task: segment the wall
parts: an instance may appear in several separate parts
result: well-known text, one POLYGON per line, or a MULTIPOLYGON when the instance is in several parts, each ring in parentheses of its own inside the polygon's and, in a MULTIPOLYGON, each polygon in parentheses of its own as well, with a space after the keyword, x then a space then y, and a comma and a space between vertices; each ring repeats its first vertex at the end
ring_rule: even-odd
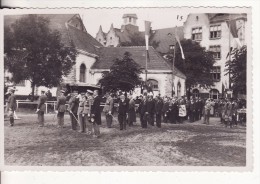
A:
MULTIPOLYGON (((171 87, 172 75, 168 73, 163 73, 163 71, 160 73, 148 73, 147 76, 147 80, 152 79, 157 80, 158 82, 158 87, 162 96, 167 95, 167 96, 171 96, 171 87)), ((181 96, 185 95, 185 79, 183 79, 177 76, 175 76, 174 81, 174 83, 176 91, 177 91, 177 83, 180 82, 181 84, 181 96)), ((100 79, 102 78, 102 74, 100 71, 96 71, 93 76, 93 84, 97 84, 100 79)), ((145 74, 143 73, 139 76, 144 80, 145 80, 145 74)))
MULTIPOLYGON (((210 45, 220 45, 221 47, 221 58, 216 60, 214 66, 220 66, 221 68, 221 78, 219 82, 215 82, 213 87, 211 88, 216 89, 221 93, 222 93, 222 83, 227 89, 229 86, 229 76, 224 74, 228 73, 224 70, 226 69, 225 64, 228 59, 227 57, 229 50, 229 38, 230 40, 230 47, 234 47, 233 48, 237 47, 237 44, 230 33, 228 26, 226 22, 223 22, 211 24, 210 23, 206 14, 190 14, 187 19, 187 20, 184 24, 184 38, 189 39, 191 39, 191 34, 192 28, 197 27, 202 27, 202 39, 199 43, 208 50, 210 45), (221 25, 221 38, 219 39, 210 39, 210 25, 221 25), (198 21, 196 20, 196 16, 200 17, 199 18, 198 21)), ((205 93, 205 91, 209 93, 209 89, 207 90, 200 89, 199 91, 205 93)), ((242 33, 242 34, 245 33, 245 26, 243 26, 242 33)), ((244 20, 240 20, 240 24, 245 24, 244 20)), ((246 43, 246 39, 242 42, 246 43)), ((238 26, 239 22, 237 22, 238 26)), ((243 38, 245 34, 242 36, 243 38)))
POLYGON ((110 29, 110 30, 107 35, 106 38, 106 47, 112 46, 117 47, 119 44, 119 39, 117 35, 116 37, 116 34, 114 30, 115 29, 110 29))

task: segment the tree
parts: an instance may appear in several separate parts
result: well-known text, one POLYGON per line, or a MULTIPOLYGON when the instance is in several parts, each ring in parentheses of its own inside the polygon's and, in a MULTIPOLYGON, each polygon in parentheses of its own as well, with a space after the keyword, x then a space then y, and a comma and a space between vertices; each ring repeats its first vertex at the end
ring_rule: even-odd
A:
MULTIPOLYGON (((178 44, 176 44, 176 48, 175 65, 178 69, 186 75, 186 87, 188 99, 190 96, 190 92, 191 88, 199 85, 201 87, 207 88, 213 85, 213 80, 211 76, 211 70, 213 69, 213 65, 215 61, 211 52, 207 52, 205 48, 200 46, 200 44, 189 39, 188 40, 184 39, 181 43, 185 57, 185 60, 183 60, 181 55, 180 48, 178 44)), ((171 52, 170 54, 167 55, 167 58, 172 61, 173 56, 171 52)))
POLYGON ((248 47, 244 46, 240 48, 241 49, 235 48, 231 53, 231 60, 228 60, 226 63, 226 67, 227 67, 225 76, 226 74, 227 76, 230 72, 230 81, 232 85, 231 88, 233 90, 234 94, 240 94, 238 93, 245 94, 246 94, 247 84, 247 48, 248 47))
POLYGON ((142 71, 139 65, 131 58, 131 54, 129 52, 125 52, 125 53, 122 59, 115 59, 114 63, 111 67, 109 72, 104 72, 101 80, 100 81, 101 86, 103 87, 104 91, 111 91, 115 92, 119 90, 123 91, 128 92, 134 89, 136 86, 141 84, 142 80, 139 75, 143 72, 142 71))
POLYGON ((19 19, 9 27, 5 27, 5 38, 4 42, 5 62, 5 68, 13 74, 12 82, 18 83, 22 80, 29 80, 31 83, 32 91, 32 95, 34 95, 35 86, 40 86, 53 87, 59 85, 62 81, 62 77, 68 75, 75 63, 77 52, 72 42, 68 45, 63 45, 60 32, 50 29, 49 24, 50 23, 49 19, 36 15, 27 15, 19 19))

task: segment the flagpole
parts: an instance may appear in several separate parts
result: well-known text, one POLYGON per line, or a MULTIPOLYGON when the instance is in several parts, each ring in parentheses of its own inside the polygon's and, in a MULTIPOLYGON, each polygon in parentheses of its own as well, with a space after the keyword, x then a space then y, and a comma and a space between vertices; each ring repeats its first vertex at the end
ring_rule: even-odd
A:
POLYGON ((148 50, 146 50, 146 60, 145 73, 145 83, 147 83, 147 68, 148 54, 148 50))
POLYGON ((176 38, 177 30, 176 32, 177 26, 176 24, 174 35, 174 51, 173 55, 172 70, 172 98, 174 95, 174 91, 173 90, 175 89, 174 82, 174 78, 175 64, 176 50, 177 46, 176 42, 177 44, 176 38))
MULTIPOLYGON (((230 34, 231 34, 230 29, 230 13, 229 16, 229 27, 228 25, 229 29, 229 61, 231 61, 231 51, 230 47, 231 45, 230 41, 231 37, 230 34)), ((229 74, 228 72, 229 82, 229 90, 231 87, 230 74, 230 67, 229 69, 229 74)))

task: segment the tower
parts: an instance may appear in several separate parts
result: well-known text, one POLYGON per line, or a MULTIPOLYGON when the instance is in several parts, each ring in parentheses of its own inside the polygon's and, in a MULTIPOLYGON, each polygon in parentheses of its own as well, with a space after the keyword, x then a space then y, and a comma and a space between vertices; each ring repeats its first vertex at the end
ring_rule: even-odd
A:
POLYGON ((123 18, 124 24, 125 25, 130 25, 128 24, 136 26, 136 20, 138 19, 136 14, 124 14, 122 18, 123 18))

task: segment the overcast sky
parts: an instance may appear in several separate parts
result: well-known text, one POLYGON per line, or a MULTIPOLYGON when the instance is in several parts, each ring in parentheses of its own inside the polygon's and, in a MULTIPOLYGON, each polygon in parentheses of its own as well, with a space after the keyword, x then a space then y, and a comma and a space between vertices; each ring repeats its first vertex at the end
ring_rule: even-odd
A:
POLYGON ((113 23, 114 28, 120 28, 123 23, 123 19, 122 18, 123 14, 134 13, 138 16, 137 23, 140 31, 144 31, 144 20, 152 21, 151 27, 153 29, 168 28, 168 27, 181 26, 186 19, 188 14, 187 12, 183 13, 179 11, 177 13, 176 9, 168 8, 158 9, 160 8, 144 8, 136 9, 132 8, 132 9, 105 9, 101 10, 89 9, 84 14, 80 14, 83 19, 86 28, 88 32, 94 37, 95 37, 100 25, 101 25, 104 32, 108 32, 111 25, 113 23), (177 20, 177 15, 183 16, 183 21, 177 20))

